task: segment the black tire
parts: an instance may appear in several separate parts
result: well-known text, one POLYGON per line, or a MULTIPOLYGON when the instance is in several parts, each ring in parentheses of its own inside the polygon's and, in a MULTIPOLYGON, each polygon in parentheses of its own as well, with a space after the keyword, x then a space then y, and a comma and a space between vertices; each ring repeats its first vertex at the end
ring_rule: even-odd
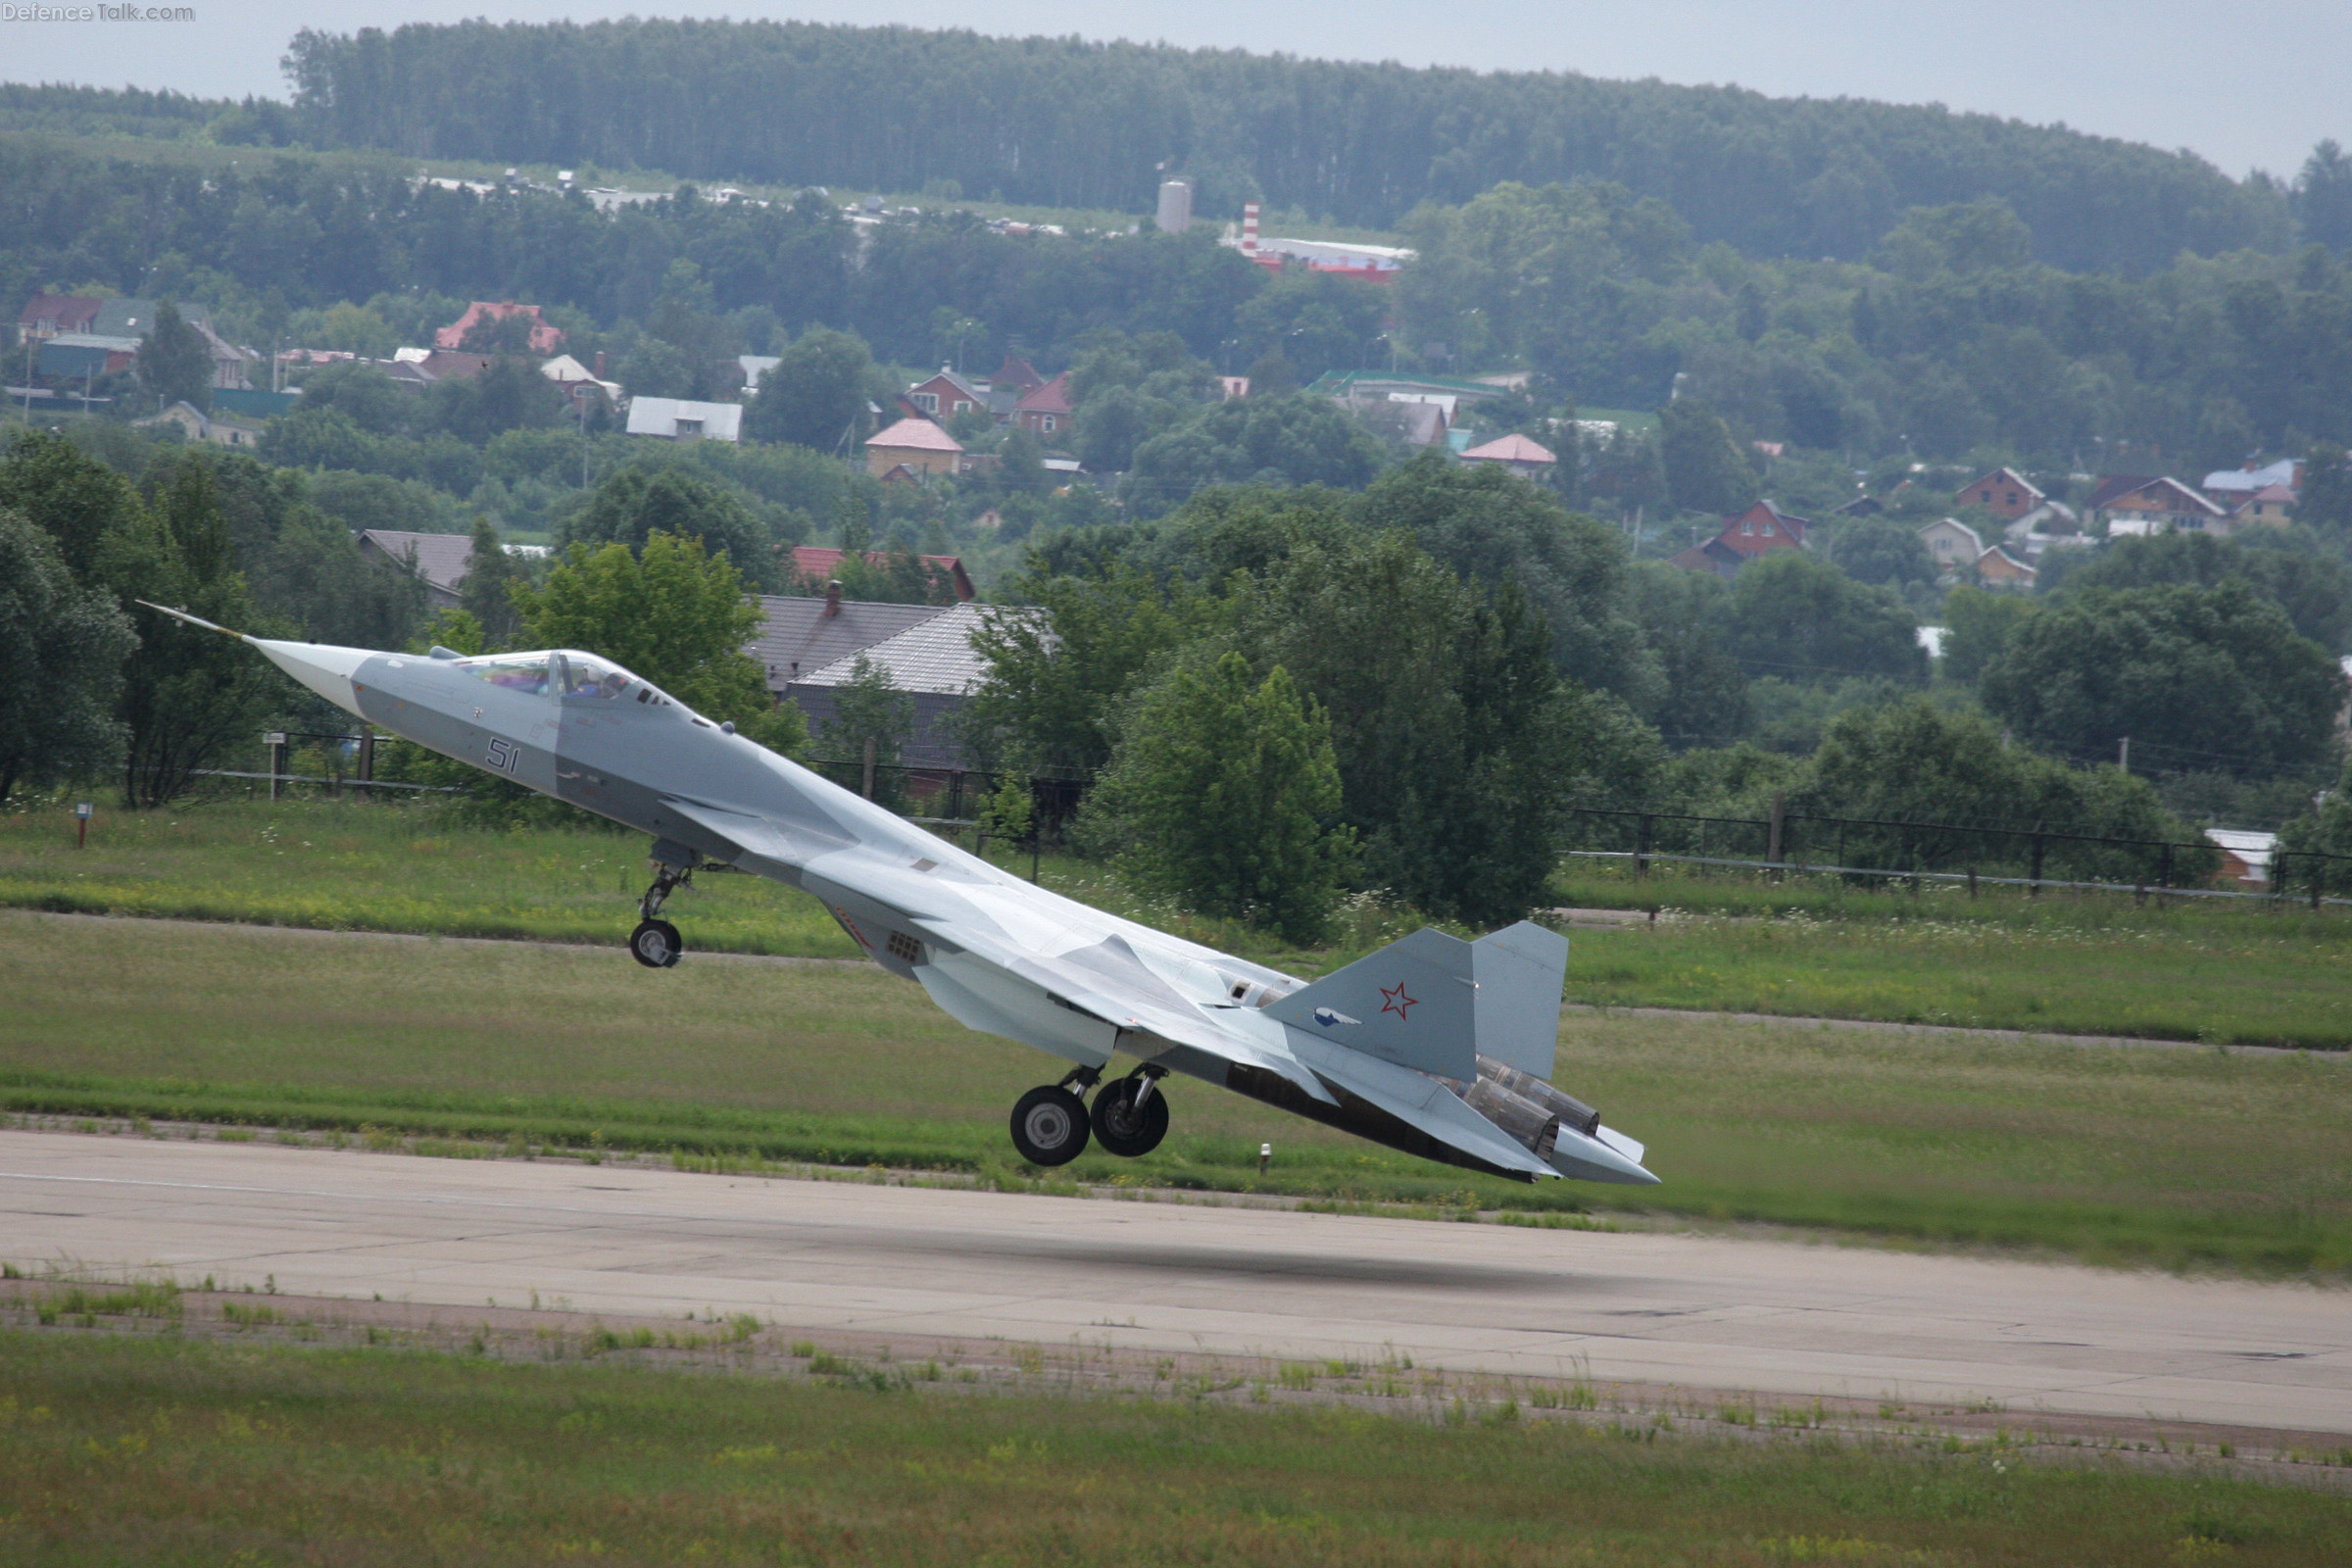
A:
POLYGON ((1028 1092, 1015 1103, 1010 1122, 1011 1139, 1023 1158, 1038 1166, 1056 1167, 1068 1163, 1083 1152, 1089 1141, 1090 1131, 1086 1104, 1079 1095, 1057 1086, 1042 1086, 1028 1092))
POLYGON ((652 968, 665 968, 675 966, 683 951, 682 939, 674 926, 658 918, 641 921, 632 934, 629 946, 632 955, 640 963, 652 968))
POLYGON ((1095 1136, 1106 1152, 1127 1158, 1149 1153, 1158 1146, 1168 1130, 1170 1114, 1165 1097, 1157 1087, 1140 1108, 1134 1103, 1142 1079, 1130 1076, 1103 1087, 1095 1097, 1091 1116, 1095 1136))

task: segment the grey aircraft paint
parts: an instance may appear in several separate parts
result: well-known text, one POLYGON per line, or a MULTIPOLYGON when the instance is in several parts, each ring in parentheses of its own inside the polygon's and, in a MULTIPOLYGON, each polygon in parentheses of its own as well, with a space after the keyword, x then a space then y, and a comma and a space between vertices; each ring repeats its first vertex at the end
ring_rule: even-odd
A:
POLYGON ((1026 1043, 1075 1065, 1061 1083, 1033 1090, 1013 1112, 1014 1144, 1037 1162, 1061 1164, 1087 1147, 1090 1113, 1084 1101, 1117 1051, 1141 1064, 1095 1095, 1093 1132, 1113 1153, 1140 1154, 1156 1145, 1168 1122, 1159 1078, 1180 1072, 1432 1160, 1526 1180, 1552 1175, 1636 1185, 1658 1180, 1642 1166, 1642 1149, 1548 1083, 1568 944, 1557 934, 1524 922, 1471 944, 1426 929, 1312 984, 1108 914, 1029 884, 709 719, 609 661, 570 649, 468 658, 438 649, 425 657, 253 638, 155 605, 189 625, 240 638, 308 688, 374 726, 653 836, 655 877, 630 946, 642 963, 674 964, 682 946, 661 906, 697 866, 726 866, 782 881, 817 897, 868 957, 918 985, 966 1027, 1026 1043))

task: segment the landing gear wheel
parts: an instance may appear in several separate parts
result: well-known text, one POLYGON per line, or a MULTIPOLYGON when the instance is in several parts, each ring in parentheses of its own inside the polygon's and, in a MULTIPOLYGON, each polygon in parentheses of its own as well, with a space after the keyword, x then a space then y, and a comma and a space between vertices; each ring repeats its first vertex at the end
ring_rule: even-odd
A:
POLYGON ((1079 1095, 1057 1085, 1036 1087, 1021 1098, 1013 1109, 1010 1125, 1011 1139, 1023 1158, 1038 1166, 1056 1167, 1075 1159, 1089 1143, 1089 1125, 1086 1104, 1079 1095))
POLYGON ((682 939, 674 926, 660 919, 645 919, 635 928, 630 940, 630 953, 640 963, 652 968, 666 968, 676 965, 683 951, 682 939))
POLYGON ((1170 1115, 1166 1101, 1153 1080, 1138 1075, 1118 1080, 1098 1092, 1093 1102, 1091 1117, 1095 1135, 1108 1153, 1131 1158, 1149 1153, 1160 1144, 1168 1128, 1170 1115))

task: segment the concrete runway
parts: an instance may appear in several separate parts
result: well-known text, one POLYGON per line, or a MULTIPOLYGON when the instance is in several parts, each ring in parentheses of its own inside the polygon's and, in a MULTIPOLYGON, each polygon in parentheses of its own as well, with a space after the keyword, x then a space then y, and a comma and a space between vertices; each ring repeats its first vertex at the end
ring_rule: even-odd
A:
POLYGON ((1312 1357, 1408 1352, 1422 1366, 1778 1394, 1934 1401, 1996 1399, 2013 1409, 2352 1434, 2352 1298, 2341 1293, 1819 1246, 1317 1215, 1268 1209, 1056 1199, 841 1183, 759 1180, 551 1162, 483 1161, 17 1131, 0 1133, 0 1256, 21 1266, 65 1262, 95 1270, 167 1269, 182 1282, 275 1283, 281 1293, 468 1306, 544 1304, 618 1316, 750 1311, 785 1327, 889 1335, 1110 1343, 1126 1348, 1312 1357))

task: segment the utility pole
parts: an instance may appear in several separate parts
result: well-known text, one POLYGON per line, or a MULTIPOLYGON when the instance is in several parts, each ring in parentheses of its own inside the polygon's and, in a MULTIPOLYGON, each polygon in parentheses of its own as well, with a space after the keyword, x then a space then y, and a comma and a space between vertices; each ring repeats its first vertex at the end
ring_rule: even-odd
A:
POLYGON ((2120 739, 2119 746, 2119 767, 2126 773, 2130 773, 2130 737, 2126 736, 2120 739))

